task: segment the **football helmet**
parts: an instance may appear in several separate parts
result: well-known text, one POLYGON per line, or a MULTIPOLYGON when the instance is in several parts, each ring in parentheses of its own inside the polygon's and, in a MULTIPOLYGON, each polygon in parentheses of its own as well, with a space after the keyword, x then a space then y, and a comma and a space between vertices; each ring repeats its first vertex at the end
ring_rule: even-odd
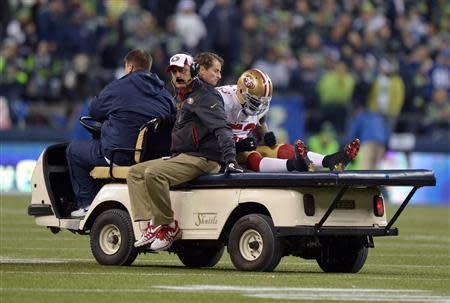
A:
POLYGON ((237 97, 243 108, 243 112, 250 116, 258 115, 266 110, 270 103, 272 96, 273 88, 272 81, 266 73, 258 69, 253 68, 242 73, 237 83, 237 97))

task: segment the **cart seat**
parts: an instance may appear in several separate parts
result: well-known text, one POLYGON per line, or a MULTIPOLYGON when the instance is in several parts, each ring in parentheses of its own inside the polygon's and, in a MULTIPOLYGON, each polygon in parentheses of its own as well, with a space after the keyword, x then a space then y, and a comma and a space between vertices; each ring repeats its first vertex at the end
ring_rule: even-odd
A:
POLYGON ((114 154, 122 152, 134 152, 134 159, 135 163, 138 163, 167 156, 170 156, 171 134, 171 127, 161 125, 153 119, 141 126, 137 141, 134 149, 126 148, 116 148, 112 151, 111 162, 110 166, 98 166, 93 168, 90 172, 91 177, 95 179, 126 179, 128 172, 130 166, 121 166, 113 165, 114 159, 114 154))

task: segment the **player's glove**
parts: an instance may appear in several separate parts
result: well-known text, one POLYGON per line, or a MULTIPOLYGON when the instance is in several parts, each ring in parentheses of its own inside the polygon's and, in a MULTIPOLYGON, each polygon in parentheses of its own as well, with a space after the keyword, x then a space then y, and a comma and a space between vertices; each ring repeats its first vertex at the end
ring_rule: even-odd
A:
POLYGON ((276 145, 277 143, 277 141, 274 132, 271 131, 264 134, 264 142, 266 146, 272 147, 276 145))
POLYGON ((246 139, 239 141, 235 143, 236 151, 238 153, 247 151, 251 151, 256 150, 256 142, 254 138, 252 137, 247 137, 246 139))
POLYGON ((238 162, 232 161, 226 164, 224 173, 227 177, 230 173, 243 173, 244 171, 245 170, 236 163, 238 162))

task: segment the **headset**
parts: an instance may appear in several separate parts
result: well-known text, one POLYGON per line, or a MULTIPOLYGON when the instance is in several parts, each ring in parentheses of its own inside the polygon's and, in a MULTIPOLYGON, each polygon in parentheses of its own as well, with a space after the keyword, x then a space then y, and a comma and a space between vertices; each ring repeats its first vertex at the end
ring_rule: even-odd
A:
POLYGON ((194 78, 198 76, 198 71, 199 73, 200 66, 197 62, 193 61, 194 62, 190 65, 190 69, 191 77, 194 78))

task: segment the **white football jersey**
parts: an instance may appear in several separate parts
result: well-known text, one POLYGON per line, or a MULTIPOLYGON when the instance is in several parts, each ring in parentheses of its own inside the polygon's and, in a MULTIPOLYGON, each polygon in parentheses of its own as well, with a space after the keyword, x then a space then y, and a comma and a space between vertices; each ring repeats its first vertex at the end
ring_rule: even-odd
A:
POLYGON ((240 141, 248 137, 250 132, 258 126, 261 118, 266 114, 269 109, 269 105, 265 111, 258 115, 252 116, 248 116, 242 113, 242 106, 239 102, 237 96, 237 85, 228 85, 215 88, 220 92, 220 93, 224 101, 224 106, 226 117, 227 122, 230 126, 233 132, 233 139, 236 141, 240 141))

